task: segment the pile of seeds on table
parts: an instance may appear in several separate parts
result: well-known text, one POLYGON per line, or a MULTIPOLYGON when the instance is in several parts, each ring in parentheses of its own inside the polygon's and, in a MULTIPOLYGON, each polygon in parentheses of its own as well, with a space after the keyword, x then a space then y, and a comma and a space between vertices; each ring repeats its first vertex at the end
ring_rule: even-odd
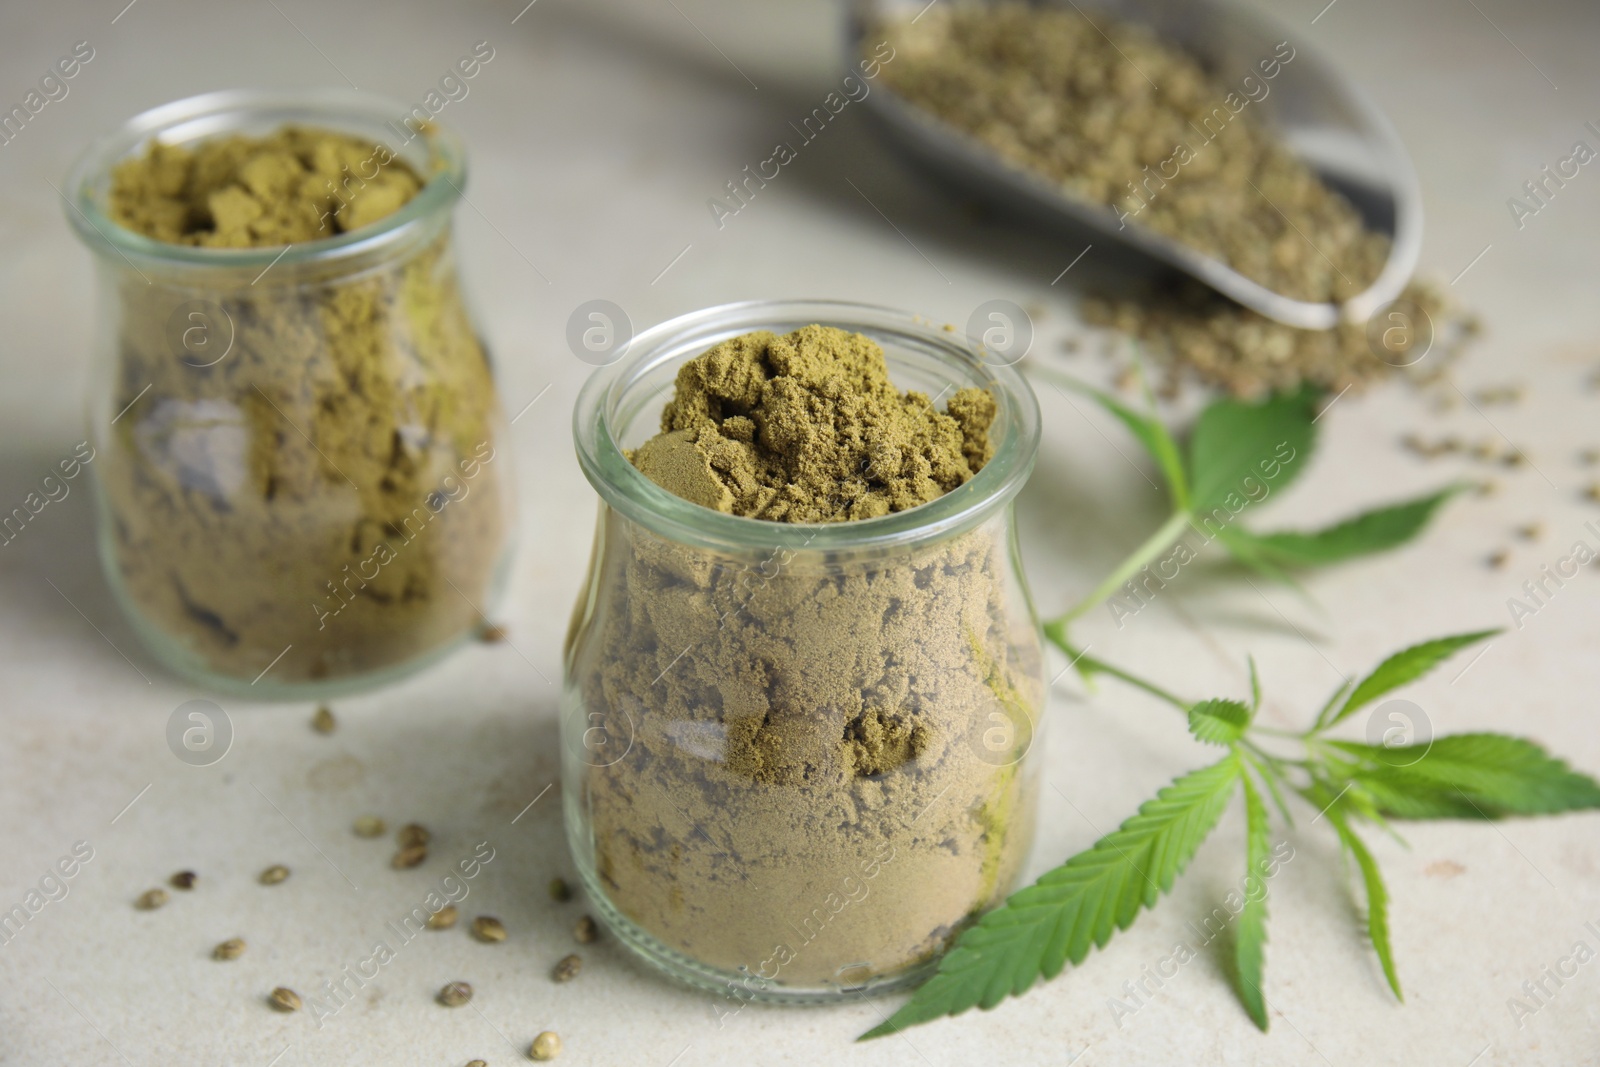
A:
MULTIPOLYGON (((425 862, 432 835, 423 825, 413 822, 403 825, 394 835, 398 849, 390 865, 397 870, 413 869, 425 862)), ((469 923, 468 932, 477 940, 491 945, 508 941, 509 933, 503 922, 494 916, 478 915, 469 923)), ((438 1004, 451 1009, 469 1004, 475 994, 471 983, 455 979, 442 985, 433 996, 438 1004)), ((562 1051, 561 1037, 554 1031, 542 1031, 530 1043, 527 1054, 531 1060, 546 1061, 556 1058, 562 1051)), ((289 1014, 302 1010, 305 1004, 298 992, 286 986, 277 986, 265 995, 265 1004, 273 1010, 289 1014)), ((377 839, 387 832, 387 822, 375 815, 363 815, 353 820, 352 831, 358 838, 377 839)), ((568 953, 555 964, 550 974, 554 982, 570 982, 579 975, 584 960, 576 953, 568 953)), ((216 961, 233 961, 243 956, 248 945, 242 937, 231 937, 213 946, 210 955, 216 961)), ((156 886, 139 894, 133 903, 137 910, 152 911, 166 906, 173 899, 166 889, 156 886)), ((430 914, 425 926, 433 931, 454 928, 460 915, 455 904, 446 904, 430 914)), ((580 944, 592 944, 599 936, 599 926, 591 916, 583 915, 573 925, 572 938, 580 944)), ((256 880, 267 887, 282 884, 292 876, 289 867, 274 863, 261 871, 256 880)), ((201 877, 192 870, 180 870, 167 879, 170 887, 187 893, 196 889, 201 877)), ((313 730, 324 735, 333 733, 337 723, 330 708, 319 706, 312 720, 313 730)), ((559 876, 551 881, 548 892, 553 902, 562 903, 574 900, 574 890, 559 876)), ((466 1067, 487 1067, 486 1061, 474 1058, 466 1067)))
POLYGON ((1247 398, 1312 384, 1335 394, 1397 377, 1425 386, 1442 380, 1467 344, 1481 331, 1477 318, 1463 312, 1436 287, 1420 281, 1409 284, 1392 312, 1403 316, 1391 325, 1380 317, 1377 327, 1345 322, 1329 330, 1304 330, 1278 323, 1241 306, 1191 280, 1181 278, 1137 296, 1087 297, 1081 310, 1089 324, 1117 329, 1140 340, 1163 374, 1160 391, 1170 398, 1187 378, 1247 398))

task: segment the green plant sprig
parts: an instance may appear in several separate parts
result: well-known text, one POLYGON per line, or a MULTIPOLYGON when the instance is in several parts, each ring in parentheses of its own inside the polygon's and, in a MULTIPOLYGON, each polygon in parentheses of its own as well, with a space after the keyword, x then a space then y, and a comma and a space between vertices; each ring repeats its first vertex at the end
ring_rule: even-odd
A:
MULTIPOLYGON (((1397 547, 1419 534, 1437 509, 1465 486, 1451 485, 1419 498, 1381 506, 1315 531, 1255 532, 1232 520, 1252 504, 1286 488, 1300 476, 1316 446, 1318 391, 1309 387, 1252 403, 1224 397, 1211 402, 1200 414, 1184 449, 1156 415, 1139 412, 1107 393, 1055 372, 1038 370, 1057 384, 1090 398, 1121 422, 1153 458, 1164 480, 1171 510, 1168 519, 1093 589, 1046 628, 1054 637, 1063 638, 1070 623, 1111 598, 1192 529, 1208 542, 1215 540, 1239 563, 1275 581, 1293 584, 1292 572, 1336 563, 1397 547)), ((1146 406, 1154 410, 1153 398, 1145 387, 1146 406)))
POLYGON ((1263 989, 1270 815, 1263 795, 1270 796, 1286 822, 1292 822, 1284 794, 1296 795, 1326 820, 1359 871, 1365 900, 1367 933, 1396 999, 1404 999, 1389 940, 1388 893, 1375 859, 1355 827, 1362 824, 1386 828, 1389 820, 1461 818, 1484 819, 1600 808, 1600 783, 1552 757, 1531 741, 1495 733, 1456 734, 1392 746, 1336 740, 1325 735, 1369 703, 1421 677, 1456 652, 1498 632, 1491 629, 1423 642, 1390 656, 1353 688, 1342 684, 1301 733, 1271 730, 1254 724, 1262 697, 1254 662, 1250 662, 1251 699, 1184 700, 1152 682, 1058 642, 1086 676, 1106 674, 1138 688, 1182 712, 1195 739, 1227 750, 1220 760, 1175 778, 1114 831, 1008 898, 961 933, 932 976, 885 1022, 862 1035, 863 1040, 978 1006, 986 1010, 1083 960, 1168 893, 1239 790, 1244 794, 1247 885, 1254 885, 1238 915, 1231 971, 1244 1010, 1264 1032, 1269 1018, 1263 989), (1294 758, 1273 755, 1256 739, 1263 735, 1300 744, 1294 758))

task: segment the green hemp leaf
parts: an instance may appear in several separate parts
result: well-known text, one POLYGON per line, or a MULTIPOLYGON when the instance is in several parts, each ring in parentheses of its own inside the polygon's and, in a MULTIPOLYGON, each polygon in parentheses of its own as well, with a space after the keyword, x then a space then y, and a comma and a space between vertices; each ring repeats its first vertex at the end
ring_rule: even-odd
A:
POLYGON ((937 971, 898 1012, 862 1037, 878 1037, 939 1016, 957 1014, 975 1006, 990 1009, 1008 995, 1021 995, 1040 977, 1053 978, 1068 962, 1081 963, 1092 947, 1103 947, 1117 929, 1127 929, 1143 908, 1153 907, 1161 893, 1167 893, 1224 810, 1240 774, 1240 759, 1232 752, 1217 763, 1182 776, 1164 788, 1115 831, 1018 892, 966 930, 941 960, 937 971))
POLYGON ((1418 644, 1388 657, 1370 674, 1356 686, 1338 712, 1330 714, 1333 703, 1327 704, 1316 725, 1322 729, 1336 724, 1375 699, 1422 676, 1460 649, 1497 634, 1499 630, 1486 630, 1436 639, 1418 644))
POLYGON ((1240 564, 1276 582, 1294 585, 1294 571, 1339 563, 1398 547, 1415 538, 1443 505, 1464 488, 1455 484, 1421 497, 1377 507, 1319 530, 1255 533, 1237 519, 1303 476, 1317 442, 1316 410, 1320 395, 1310 387, 1252 402, 1225 397, 1212 401, 1197 417, 1184 450, 1157 416, 1148 389, 1143 390, 1150 413, 1140 413, 1110 394, 1049 370, 1039 370, 1062 388, 1090 398, 1119 421, 1150 454, 1164 478, 1171 511, 1170 517, 1089 593, 1048 626, 1064 636, 1067 625, 1119 593, 1184 538, 1198 536, 1203 544, 1217 543, 1240 564))
POLYGON ((1257 1026, 1263 1031, 1268 1030, 1268 1018, 1263 991, 1267 912, 1266 907, 1268 856, 1270 845, 1268 812, 1248 773, 1242 779, 1246 818, 1246 889, 1244 906, 1239 916, 1235 939, 1235 972, 1238 996, 1257 1026), (1252 879, 1259 888, 1259 894, 1252 890, 1252 879))
POLYGON ((1189 727, 1191 734, 1204 743, 1219 745, 1230 745, 1242 737, 1252 717, 1251 708, 1238 701, 1217 699, 1198 702, 1189 712, 1189 727))
POLYGON ((1422 642, 1389 657, 1353 688, 1341 684, 1304 731, 1296 733, 1259 726, 1260 679, 1250 660, 1250 703, 1227 699, 1188 702, 1155 683, 1071 647, 1058 627, 1046 631, 1087 677, 1104 674, 1131 685, 1183 712, 1196 739, 1229 748, 1222 760, 1177 778, 1113 832, 1024 888, 962 931, 933 974, 895 1014, 861 1037, 875 1037, 976 1007, 988 1009, 1081 961, 1167 894, 1219 820, 1238 786, 1245 800, 1245 901, 1237 913, 1231 970, 1239 999, 1257 1028, 1268 1029, 1269 1014, 1264 982, 1271 820, 1260 786, 1264 786, 1288 823, 1285 794, 1297 795, 1318 813, 1311 823, 1327 822, 1357 870, 1365 905, 1367 934, 1394 996, 1404 999, 1390 939, 1390 898, 1376 858, 1356 829, 1361 822, 1384 828, 1386 819, 1494 818, 1600 809, 1600 784, 1524 739, 1489 733, 1447 735, 1394 747, 1327 738, 1326 731, 1378 697, 1415 680, 1457 652, 1498 632, 1482 631, 1422 642), (1299 745, 1295 756, 1280 753, 1285 744, 1299 745))

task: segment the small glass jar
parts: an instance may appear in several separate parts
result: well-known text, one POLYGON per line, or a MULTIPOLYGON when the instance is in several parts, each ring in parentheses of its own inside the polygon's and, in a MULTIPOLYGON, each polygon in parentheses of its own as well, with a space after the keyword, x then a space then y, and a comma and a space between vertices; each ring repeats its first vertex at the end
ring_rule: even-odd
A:
MULTIPOLYGON (((463 147, 446 129, 405 124, 405 106, 355 92, 262 93, 229 91, 178 101, 140 115, 87 151, 70 178, 68 218, 95 255, 100 296, 90 408, 97 490, 99 549, 110 584, 135 628, 160 660, 179 673, 216 689, 265 698, 327 696, 405 675, 446 652, 477 627, 499 592, 511 541, 509 457, 488 353, 465 304, 452 249, 451 216, 465 179, 463 147), (406 161, 425 184, 395 213, 343 235, 276 248, 211 248, 159 242, 115 224, 106 211, 113 167, 155 142, 183 145, 231 134, 264 136, 290 124, 357 136, 379 147, 357 168, 370 178, 393 157, 406 161)), ((344 196, 358 189, 363 175, 351 173, 344 196)))
POLYGON ((1015 369, 985 364, 957 335, 894 312, 854 304, 757 302, 714 308, 672 320, 635 338, 622 360, 593 374, 574 412, 577 454, 601 501, 593 556, 567 638, 562 733, 566 831, 582 878, 604 920, 621 941, 672 976, 720 993, 719 1017, 752 1000, 822 1000, 919 981, 961 930, 1012 888, 1031 843, 1044 686, 1039 632, 1017 555, 1012 504, 1034 463, 1039 431, 1036 400, 1015 369), (915 509, 852 523, 787 524, 729 515, 693 504, 662 489, 633 467, 624 452, 652 435, 680 364, 722 341, 757 329, 783 333, 815 322, 865 334, 883 347, 896 386, 935 398, 967 385, 988 388, 997 400, 993 458, 964 485, 915 509))

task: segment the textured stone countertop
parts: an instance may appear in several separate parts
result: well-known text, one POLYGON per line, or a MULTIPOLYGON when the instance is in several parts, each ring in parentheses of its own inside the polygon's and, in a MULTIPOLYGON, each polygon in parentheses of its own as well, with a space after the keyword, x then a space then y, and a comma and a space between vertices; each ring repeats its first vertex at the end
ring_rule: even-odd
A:
MULTIPOLYGON (((78 441, 97 305, 89 255, 71 236, 56 189, 82 145, 141 109, 213 88, 350 84, 417 101, 480 39, 495 57, 442 115, 471 146, 470 204, 457 213, 463 263, 512 413, 538 398, 512 430, 521 511, 521 545, 504 610, 507 643, 472 646, 409 682, 337 702, 337 733, 310 730, 311 707, 222 700, 236 734, 227 758, 205 769, 181 764, 164 741, 172 709, 205 693, 159 669, 118 614, 95 560, 91 492, 80 482, 0 551, 0 909, 18 903, 82 840, 93 857, 0 951, 0 1064, 461 1064, 518 1062, 539 1030, 560 1031, 570 1064, 1080 1064, 1600 1064, 1600 963, 1570 963, 1576 941, 1600 950, 1600 814, 1486 825, 1412 825, 1400 842, 1370 838, 1390 881, 1394 946, 1408 1001, 1395 1003, 1362 936, 1348 878, 1324 828, 1299 821, 1294 858, 1273 881, 1267 976, 1273 1028, 1262 1036, 1239 1009, 1216 951, 1204 951, 1130 1016, 1110 1006, 1237 882, 1242 824, 1234 810, 1170 897, 1083 965, 1001 1007, 864 1045, 851 1044, 892 1002, 796 1011, 751 1007, 718 1025, 710 999, 663 982, 603 939, 570 985, 548 979, 583 904, 551 905, 544 885, 570 869, 560 819, 556 725, 560 645, 592 534, 593 494, 573 460, 568 416, 587 370, 564 342, 568 314, 586 299, 616 300, 639 328, 711 303, 815 295, 891 305, 960 324, 980 302, 1003 296, 1035 310, 1044 359, 1077 330, 1071 285, 1098 275, 1093 255, 1052 287, 1078 248, 973 218, 885 154, 859 115, 847 113, 720 230, 705 203, 827 93, 838 76, 839 9, 829 3, 622 2, 308 3, 107 2, 12 6, 0 35, 0 105, 9 110, 75 42, 89 41, 93 60, 0 151, 0 508, 10 511, 78 441), (318 1028, 308 1014, 274 1014, 262 999, 277 984, 309 988, 369 955, 373 938, 443 871, 391 872, 386 848, 348 832, 362 812, 431 826, 438 858, 466 858, 485 839, 495 851, 465 908, 501 916, 511 940, 486 947, 457 932, 403 949, 356 1001, 318 1028), (200 887, 152 913, 134 910, 134 897, 183 867, 200 872, 200 887), (1560 966, 1576 972, 1519 1021, 1507 1001, 1560 966), (478 987, 470 1009, 445 1012, 431 994, 453 977, 478 987), (211 945, 238 934, 252 947, 237 963, 213 963, 211 945), (294 868, 290 881, 266 891, 253 878, 272 861, 294 868)), ((1311 601, 1203 569, 1120 630, 1105 616, 1085 622, 1079 637, 1193 695, 1241 693, 1247 650, 1262 667, 1269 722, 1294 724, 1338 681, 1415 639, 1510 622, 1506 601, 1600 520, 1578 452, 1598 444, 1600 178, 1586 167, 1519 229, 1505 201, 1600 123, 1600 11, 1578 2, 1287 0, 1271 5, 1294 41, 1328 54, 1386 109, 1413 153, 1427 201, 1423 266, 1482 316, 1486 334, 1456 371, 1464 390, 1519 383, 1520 404, 1439 412, 1405 388, 1343 398, 1321 421, 1322 442, 1303 481, 1270 505, 1273 526, 1315 523, 1481 471, 1463 459, 1425 461, 1398 447, 1404 432, 1512 440, 1533 463, 1497 473, 1498 494, 1459 499, 1416 544, 1309 578, 1311 601)), ((1493 727, 1531 735, 1592 773, 1600 770, 1600 612, 1591 568, 1462 673, 1465 657, 1407 692, 1440 731, 1493 727)), ((1045 388, 1043 455, 1018 507, 1023 554, 1040 611, 1059 611, 1161 522, 1161 505, 1113 422, 1045 388)), ((1088 844, 1204 753, 1159 705, 1110 684, 1088 695, 1069 673, 1053 686, 1036 873, 1088 844)))

